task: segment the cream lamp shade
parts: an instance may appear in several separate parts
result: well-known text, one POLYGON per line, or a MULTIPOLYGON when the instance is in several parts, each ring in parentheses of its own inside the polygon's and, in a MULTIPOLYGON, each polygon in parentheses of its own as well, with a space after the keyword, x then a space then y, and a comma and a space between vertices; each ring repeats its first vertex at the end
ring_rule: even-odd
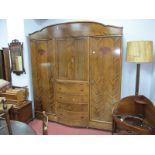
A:
POLYGON ((127 53, 126 58, 127 62, 143 63, 148 63, 153 61, 153 42, 151 41, 131 41, 127 43, 127 53))

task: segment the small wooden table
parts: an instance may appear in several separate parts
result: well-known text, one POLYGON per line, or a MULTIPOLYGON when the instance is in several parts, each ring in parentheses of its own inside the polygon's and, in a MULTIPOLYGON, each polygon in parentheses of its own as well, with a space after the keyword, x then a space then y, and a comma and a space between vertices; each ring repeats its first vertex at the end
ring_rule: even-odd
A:
MULTIPOLYGON (((36 132, 27 124, 22 122, 11 120, 10 123, 11 123, 12 133, 14 135, 36 135, 36 132)), ((1 136, 2 135, 8 135, 8 131, 7 126, 5 126, 7 127, 0 131, 1 136)))

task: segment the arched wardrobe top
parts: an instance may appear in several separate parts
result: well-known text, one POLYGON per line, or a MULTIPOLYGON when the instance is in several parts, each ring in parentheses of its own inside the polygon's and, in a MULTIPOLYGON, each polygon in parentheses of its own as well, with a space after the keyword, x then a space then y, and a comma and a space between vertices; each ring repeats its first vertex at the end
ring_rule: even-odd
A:
POLYGON ((75 37, 80 37, 97 36, 122 36, 123 27, 119 27, 108 25, 104 25, 100 23, 94 22, 70 22, 68 23, 64 23, 48 26, 40 30, 30 34, 30 39, 41 40, 47 40, 55 38, 75 37))

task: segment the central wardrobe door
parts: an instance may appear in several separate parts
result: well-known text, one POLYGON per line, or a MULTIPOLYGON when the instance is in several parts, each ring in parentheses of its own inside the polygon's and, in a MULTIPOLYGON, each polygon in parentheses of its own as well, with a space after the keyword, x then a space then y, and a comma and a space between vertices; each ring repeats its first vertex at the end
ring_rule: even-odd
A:
POLYGON ((95 127, 97 128, 111 130, 112 128, 112 107, 113 103, 119 100, 120 96, 120 85, 118 81, 122 80, 121 79, 120 75, 121 59, 120 53, 121 41, 120 37, 91 37, 90 40, 90 121, 89 123, 90 127, 95 127))
POLYGON ((88 37, 83 37, 73 38, 69 37, 71 38, 65 38, 57 39, 56 42, 56 61, 57 66, 56 85, 56 109, 58 120, 59 122, 67 125, 84 127, 88 126, 88 111, 89 95, 88 74, 89 48, 88 37))
POLYGON ((88 81, 88 38, 84 37, 80 37, 82 38, 69 38, 57 39, 56 44, 57 64, 57 79, 62 80, 75 80, 84 81, 88 81))

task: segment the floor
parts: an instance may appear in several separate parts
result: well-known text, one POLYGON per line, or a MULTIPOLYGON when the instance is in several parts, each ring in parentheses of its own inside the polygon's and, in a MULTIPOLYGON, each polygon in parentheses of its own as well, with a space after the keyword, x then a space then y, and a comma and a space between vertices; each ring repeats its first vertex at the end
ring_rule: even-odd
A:
MULTIPOLYGON (((48 134, 51 135, 111 135, 111 132, 109 132, 101 130, 91 129, 81 128, 77 128, 71 127, 56 123, 52 122, 49 122, 48 125, 48 134)), ((33 121, 28 124, 36 131, 38 135, 42 135, 42 121, 37 119, 34 119, 33 121)))

